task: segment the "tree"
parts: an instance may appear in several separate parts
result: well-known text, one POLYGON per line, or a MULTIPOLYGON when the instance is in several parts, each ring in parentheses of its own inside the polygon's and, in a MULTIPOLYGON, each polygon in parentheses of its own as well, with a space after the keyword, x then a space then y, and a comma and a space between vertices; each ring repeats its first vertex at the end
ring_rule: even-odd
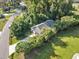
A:
MULTIPOLYGON (((25 0, 26 3, 28 7, 28 11, 29 15, 31 13, 37 14, 36 15, 41 13, 42 14, 43 14, 50 18, 51 19, 55 19, 60 18, 65 15, 68 15, 70 11, 72 8, 72 0, 39 0, 41 1, 37 0, 25 0)), ((38 20, 39 20, 39 19, 38 18, 38 20)))
POLYGON ((10 29, 12 34, 18 38, 21 38, 22 36, 26 36, 25 35, 30 29, 29 19, 28 21, 24 15, 22 17, 16 18, 14 22, 13 21, 12 25, 10 29))
POLYGON ((25 35, 25 33, 31 28, 29 27, 45 21, 49 19, 53 19, 54 20, 62 18, 61 17, 69 14, 71 9, 72 9, 72 0, 39 0, 41 1, 37 0, 25 0, 25 2, 27 6, 27 11, 25 17, 24 15, 20 18, 19 19, 19 20, 13 22, 11 29, 13 34, 14 35, 18 37, 20 37, 24 35, 25 35))
POLYGON ((61 18, 61 17, 69 14, 71 9, 72 9, 72 0, 53 0, 53 2, 50 9, 51 13, 51 17, 54 19, 58 19, 61 18))

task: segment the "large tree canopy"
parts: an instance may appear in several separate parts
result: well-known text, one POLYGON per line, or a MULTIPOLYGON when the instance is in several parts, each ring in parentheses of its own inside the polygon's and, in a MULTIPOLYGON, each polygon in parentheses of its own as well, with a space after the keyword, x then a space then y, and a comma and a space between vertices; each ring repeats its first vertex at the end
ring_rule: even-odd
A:
POLYGON ((24 0, 24 1, 27 6, 27 12, 24 14, 26 14, 24 17, 24 15, 20 18, 19 19, 21 20, 17 21, 14 21, 11 28, 12 32, 14 35, 19 37, 24 35, 30 27, 31 26, 32 26, 45 21, 49 19, 53 19, 54 20, 62 18, 61 17, 69 14, 71 9, 72 9, 72 0, 24 0))
POLYGON ((26 34, 30 28, 30 26, 29 19, 31 18, 27 19, 26 18, 23 14, 22 16, 18 18, 18 16, 12 24, 10 30, 11 28, 11 33, 12 35, 18 37, 16 38, 20 38, 26 34))
POLYGON ((28 13, 32 13, 37 14, 41 13, 46 15, 47 16, 52 19, 56 19, 62 17, 60 16, 68 15, 70 11, 72 8, 72 0, 39 0, 41 1, 37 0, 25 0, 26 6, 27 4, 28 12, 28 13))

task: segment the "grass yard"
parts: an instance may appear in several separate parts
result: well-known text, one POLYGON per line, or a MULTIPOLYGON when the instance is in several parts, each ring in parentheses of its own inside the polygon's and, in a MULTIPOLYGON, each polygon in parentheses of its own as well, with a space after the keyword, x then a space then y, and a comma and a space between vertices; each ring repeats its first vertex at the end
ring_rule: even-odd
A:
POLYGON ((4 19, 0 19, 0 30, 1 32, 4 26, 8 20, 10 16, 6 16, 4 19))
POLYGON ((79 53, 79 26, 73 26, 75 27, 70 27, 70 28, 60 32, 56 35, 54 36, 56 37, 52 38, 52 40, 48 43, 44 43, 42 47, 37 48, 33 50, 26 56, 27 58, 28 59, 72 59, 73 54, 78 53, 79 53))

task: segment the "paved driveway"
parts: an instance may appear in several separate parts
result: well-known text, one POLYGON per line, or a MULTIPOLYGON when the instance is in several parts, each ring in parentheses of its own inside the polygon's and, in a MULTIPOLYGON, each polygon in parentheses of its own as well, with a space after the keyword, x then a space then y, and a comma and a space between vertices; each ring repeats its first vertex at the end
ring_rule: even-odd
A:
POLYGON ((8 59, 9 53, 9 28, 13 21, 16 16, 20 14, 18 13, 16 13, 12 15, 5 25, 3 29, 1 34, 0 45, 0 59, 8 59))

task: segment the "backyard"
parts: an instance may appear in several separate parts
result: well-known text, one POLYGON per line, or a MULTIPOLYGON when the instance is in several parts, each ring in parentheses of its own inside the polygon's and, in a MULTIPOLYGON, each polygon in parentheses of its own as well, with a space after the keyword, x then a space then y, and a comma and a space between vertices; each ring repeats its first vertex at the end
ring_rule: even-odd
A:
POLYGON ((78 26, 71 27, 66 30, 62 31, 61 31, 56 35, 55 35, 53 39, 52 37, 52 40, 50 42, 42 44, 44 45, 31 51, 27 57, 27 59, 71 59, 73 55, 73 54, 78 53, 79 53, 79 45, 78 47, 79 43, 79 26, 77 25, 78 26))

